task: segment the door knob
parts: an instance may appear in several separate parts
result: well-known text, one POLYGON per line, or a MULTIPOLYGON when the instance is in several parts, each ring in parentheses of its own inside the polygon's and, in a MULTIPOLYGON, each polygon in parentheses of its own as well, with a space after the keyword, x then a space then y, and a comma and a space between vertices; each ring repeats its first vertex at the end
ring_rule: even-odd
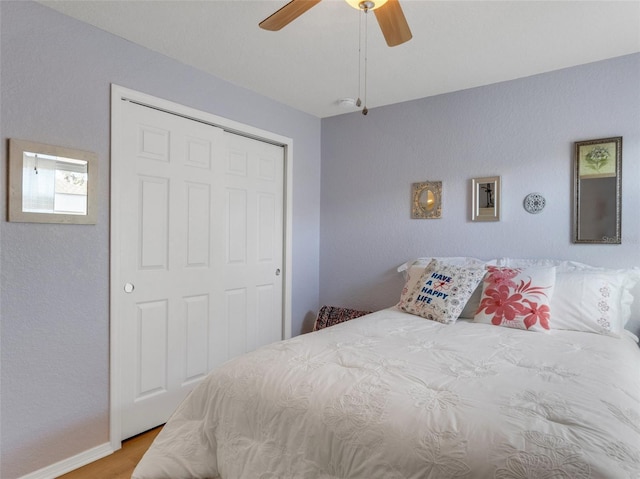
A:
POLYGON ((124 289, 125 293, 129 293, 133 292, 135 287, 134 286, 132 283, 127 282, 126 284, 125 282, 124 289))
POLYGON ((278 276, 281 274, 281 271, 278 267, 275 272, 275 275, 278 276))

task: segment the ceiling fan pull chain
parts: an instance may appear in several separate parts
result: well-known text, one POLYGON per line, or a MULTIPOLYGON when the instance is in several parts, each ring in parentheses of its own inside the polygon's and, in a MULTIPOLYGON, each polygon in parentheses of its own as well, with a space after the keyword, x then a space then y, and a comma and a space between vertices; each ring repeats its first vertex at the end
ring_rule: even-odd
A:
POLYGON ((356 103, 356 107, 360 107, 362 105, 361 96, 361 84, 362 62, 362 52, 361 54, 362 46, 362 29, 363 13, 361 9, 358 13, 359 28, 358 29, 358 94, 356 103))
POLYGON ((365 33, 364 60, 364 107, 362 111, 363 116, 368 114, 367 101, 367 77, 368 55, 368 15, 369 9, 366 5, 364 9, 365 23, 364 27, 365 33))

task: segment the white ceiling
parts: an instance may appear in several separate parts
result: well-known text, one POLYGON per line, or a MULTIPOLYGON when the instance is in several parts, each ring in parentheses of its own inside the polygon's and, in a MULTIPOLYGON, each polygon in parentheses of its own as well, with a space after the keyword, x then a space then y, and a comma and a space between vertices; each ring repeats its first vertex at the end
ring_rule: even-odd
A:
MULTIPOLYGON (((373 14, 369 15, 367 104, 370 108, 498 82, 628 54, 640 51, 640 1, 451 1, 400 0, 413 35, 413 40, 396 47, 387 47, 373 14)), ((221 78, 321 118, 351 111, 338 105, 338 99, 359 97, 358 66, 359 13, 341 0, 324 0, 279 32, 264 31, 257 26, 259 22, 285 4, 288 0, 115 0, 41 0, 42 4, 221 78)))

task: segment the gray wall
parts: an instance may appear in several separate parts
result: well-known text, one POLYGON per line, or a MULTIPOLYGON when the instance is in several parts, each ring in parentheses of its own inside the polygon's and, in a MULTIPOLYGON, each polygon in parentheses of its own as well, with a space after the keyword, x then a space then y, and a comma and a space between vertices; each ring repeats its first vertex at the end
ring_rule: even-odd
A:
MULTIPOLYGON (((4 145, 9 137, 94 151, 99 155, 100 181, 99 218, 95 226, 44 225, 0 222, 1 322, 0 477, 8 479, 19 477, 108 441, 109 407, 109 200, 110 88, 111 82, 292 138, 294 147, 293 186, 293 334, 299 334, 318 308, 319 205, 320 183, 320 120, 186 66, 32 2, 0 1, 1 38, 0 89, 1 100, 0 135, 4 145)), ((2 147, 0 183, 6 186, 6 151, 2 147)), ((7 211, 5 194, 0 195, 0 211, 7 211)))
POLYGON ((564 258, 596 265, 617 267, 640 266, 640 53, 628 56, 493 85, 370 110, 365 118, 359 112, 322 120, 322 168, 320 303, 378 310, 398 302, 403 278, 394 271, 397 265, 417 256, 473 256, 486 259, 504 256, 534 258, 564 258), (611 136, 623 136, 622 221, 622 245, 575 245, 571 240, 573 142, 611 136), (471 223, 470 218, 470 178, 500 175, 502 180, 502 217, 499 223, 471 223), (411 182, 443 181, 442 219, 410 219, 411 182), (532 192, 543 193, 548 203, 543 213, 530 215, 522 207, 524 196, 532 192))

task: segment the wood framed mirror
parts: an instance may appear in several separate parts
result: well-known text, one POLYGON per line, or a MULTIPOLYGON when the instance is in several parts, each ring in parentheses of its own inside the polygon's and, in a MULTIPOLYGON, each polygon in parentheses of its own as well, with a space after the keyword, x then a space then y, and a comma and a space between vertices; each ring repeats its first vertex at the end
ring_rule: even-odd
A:
POLYGON ((622 137, 607 138, 576 142, 575 147, 574 172, 574 190, 573 243, 608 244, 621 244, 621 173, 622 151, 622 137))
POLYGON ((471 210, 472 208, 471 220, 475 222, 490 221, 500 221, 501 182, 499 176, 475 178, 471 179, 471 210))
POLYGON ((9 161, 8 220, 14 222, 54 223, 67 224, 96 224, 97 157, 95 153, 23 140, 9 139, 9 161))

